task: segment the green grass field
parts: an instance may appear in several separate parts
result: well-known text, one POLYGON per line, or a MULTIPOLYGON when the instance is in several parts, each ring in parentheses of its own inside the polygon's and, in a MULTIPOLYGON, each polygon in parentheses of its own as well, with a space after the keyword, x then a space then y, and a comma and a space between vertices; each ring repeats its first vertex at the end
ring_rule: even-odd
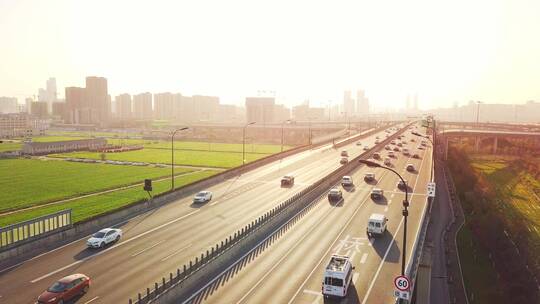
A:
POLYGON ((460 257, 460 261, 462 268, 464 282, 467 289, 468 298, 470 304, 479 303, 477 304, 488 303, 502 303, 500 294, 497 293, 497 289, 492 286, 492 278, 497 277, 497 274, 490 262, 488 253, 482 250, 475 241, 470 231, 467 227, 462 227, 457 236, 457 241, 460 257))
MULTIPOLYGON (((185 150, 175 150, 175 165, 181 165, 207 167, 224 168, 230 168, 238 166, 242 164, 242 153, 234 152, 216 152, 185 150)), ((106 153, 106 160, 138 162, 171 164, 171 151, 166 149, 145 149, 141 150, 116 153, 106 153)), ((78 158, 101 159, 101 153, 89 152, 72 152, 74 153, 51 154, 50 157, 69 158, 78 158)), ((262 154, 246 153, 246 162, 250 162, 269 155, 270 154, 262 154)))
POLYGON ((11 151, 16 151, 21 149, 23 144, 17 141, 10 142, 6 141, 2 141, 4 142, 0 143, 0 152, 11 151))
MULTIPOLYGON (((131 184, 141 182, 146 178, 156 178, 170 175, 170 169, 166 168, 123 166, 100 164, 89 164, 50 160, 46 161, 30 159, 2 159, 0 163, 0 202, 0 211, 12 210, 62 199, 105 190, 131 184)), ((175 173, 179 174, 192 171, 188 169, 176 168, 175 173)))
MULTIPOLYGON (((139 187, 132 188, 75 200, 64 203, 45 206, 19 212, 5 216, 0 216, 0 227, 31 219, 39 216, 48 214, 67 209, 72 209, 74 222, 78 222, 98 215, 107 212, 123 207, 139 200, 148 198, 148 194, 139 187)), ((195 172, 180 176, 175 176, 175 187, 177 188, 182 186, 213 175, 220 172, 208 170, 195 172)), ((170 190, 171 184, 170 180, 158 181, 153 183, 153 190, 152 194, 156 195, 164 192, 170 190)))

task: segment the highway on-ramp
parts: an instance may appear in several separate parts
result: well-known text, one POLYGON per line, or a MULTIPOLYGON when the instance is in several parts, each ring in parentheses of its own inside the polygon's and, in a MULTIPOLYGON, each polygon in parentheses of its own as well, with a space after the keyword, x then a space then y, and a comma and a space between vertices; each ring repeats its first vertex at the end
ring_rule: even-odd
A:
MULTIPOLYGON (((0 270, 0 303, 34 303, 40 293, 58 279, 73 273, 83 273, 91 277, 92 285, 88 294, 79 299, 76 303, 126 303, 129 298, 135 298, 137 292, 142 292, 162 278, 201 254, 262 214, 331 172, 340 166, 340 150, 348 150, 351 158, 363 153, 363 145, 373 146, 376 136, 384 137, 386 133, 382 131, 362 140, 362 146, 353 143, 336 151, 331 145, 323 146, 288 157, 261 167, 235 178, 227 180, 208 189, 214 193, 213 200, 207 204, 193 205, 191 198, 184 198, 160 208, 131 219, 119 226, 124 232, 123 238, 117 243, 101 250, 90 250, 85 247, 86 238, 74 242, 41 255, 10 268, 0 270), (280 178, 289 172, 296 176, 295 186, 289 188, 280 188, 280 178)), ((96 227, 96 231, 100 229, 105 227, 96 227)))

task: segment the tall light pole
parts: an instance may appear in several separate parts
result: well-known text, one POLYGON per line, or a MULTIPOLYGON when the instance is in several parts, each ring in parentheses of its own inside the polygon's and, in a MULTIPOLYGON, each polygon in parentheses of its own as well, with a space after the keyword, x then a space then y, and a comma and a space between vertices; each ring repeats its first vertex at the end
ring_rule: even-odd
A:
POLYGON ((402 260, 401 275, 404 276, 405 274, 406 245, 407 226, 408 208, 409 204, 408 197, 408 186, 405 181, 400 174, 396 171, 388 167, 384 166, 372 161, 366 160, 359 160, 359 163, 364 164, 370 167, 382 168, 391 171, 397 175, 405 186, 405 199, 403 203, 404 210, 403 208, 402 214, 404 218, 404 226, 403 241, 402 260))
POLYGON ((176 133, 180 131, 186 130, 189 128, 187 127, 182 127, 184 128, 180 128, 173 131, 171 137, 171 190, 174 190, 174 137, 176 133))
POLYGON ((476 103, 477 103, 476 123, 478 126, 479 122, 479 112, 481 101, 477 101, 476 103))
POLYGON ((246 128, 250 125, 252 125, 256 123, 257 122, 249 122, 251 123, 247 123, 243 128, 243 142, 242 159, 244 165, 245 163, 245 134, 246 128))
POLYGON ((284 138, 284 123, 286 122, 288 123, 292 120, 288 119, 284 121, 282 121, 281 128, 281 152, 283 152, 284 138))

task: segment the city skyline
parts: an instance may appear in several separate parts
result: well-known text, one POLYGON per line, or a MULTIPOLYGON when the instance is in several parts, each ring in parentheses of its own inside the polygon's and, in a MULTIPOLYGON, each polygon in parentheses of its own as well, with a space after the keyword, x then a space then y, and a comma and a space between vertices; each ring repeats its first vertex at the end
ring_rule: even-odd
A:
POLYGON ((0 79, 0 95, 17 97, 20 103, 26 97, 34 95, 45 79, 56 77, 58 87, 82 86, 81 79, 87 75, 101 75, 110 80, 112 97, 127 92, 180 92, 187 95, 220 96, 224 103, 241 104, 246 96, 255 96, 258 90, 276 91, 276 99, 290 107, 309 99, 314 105, 325 106, 329 100, 339 104, 344 90, 364 89, 373 106, 381 108, 402 108, 404 98, 413 91, 419 94, 418 106, 422 109, 463 104, 471 100, 481 100, 492 103, 518 103, 540 99, 540 62, 536 59, 540 45, 537 37, 540 31, 540 2, 482 1, 476 2, 458 1, 438 6, 428 1, 396 3, 391 8, 379 3, 350 1, 335 5, 313 2, 298 2, 293 5, 281 1, 216 3, 204 1, 187 3, 165 2, 72 2, 64 1, 44 2, 24 0, 15 2, 0 1, 0 33, 4 39, 0 55, 5 58, 0 79), (130 14, 118 14, 126 7, 130 8, 130 14), (179 11, 183 12, 182 18, 172 18, 179 11), (208 25, 201 21, 208 18, 213 19, 208 25))

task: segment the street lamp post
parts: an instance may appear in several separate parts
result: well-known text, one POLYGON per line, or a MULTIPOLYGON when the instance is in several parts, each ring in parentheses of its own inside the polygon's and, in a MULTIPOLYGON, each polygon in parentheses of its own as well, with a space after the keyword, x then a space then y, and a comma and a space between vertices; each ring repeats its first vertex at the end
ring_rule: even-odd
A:
POLYGON ((402 260, 401 275, 404 276, 405 274, 406 245, 407 226, 408 208, 409 204, 408 197, 408 186, 405 181, 400 174, 396 171, 388 167, 384 166, 372 161, 366 160, 359 160, 359 163, 364 164, 370 167, 376 167, 386 169, 396 174, 400 179, 405 186, 405 200, 403 201, 403 205, 404 209, 402 210, 402 214, 404 218, 404 226, 403 241, 402 260))
POLYGON ((171 190, 174 190, 174 137, 176 133, 180 131, 186 130, 189 128, 187 127, 182 127, 184 128, 180 128, 173 131, 171 137, 171 190))
POLYGON ((283 121, 281 125, 281 152, 283 152, 284 138, 284 123, 286 122, 290 122, 290 119, 283 121))
POLYGON ((249 122, 251 123, 247 123, 243 128, 243 142, 242 159, 244 165, 245 163, 245 136, 246 128, 250 125, 252 125, 256 123, 257 122, 249 122))

